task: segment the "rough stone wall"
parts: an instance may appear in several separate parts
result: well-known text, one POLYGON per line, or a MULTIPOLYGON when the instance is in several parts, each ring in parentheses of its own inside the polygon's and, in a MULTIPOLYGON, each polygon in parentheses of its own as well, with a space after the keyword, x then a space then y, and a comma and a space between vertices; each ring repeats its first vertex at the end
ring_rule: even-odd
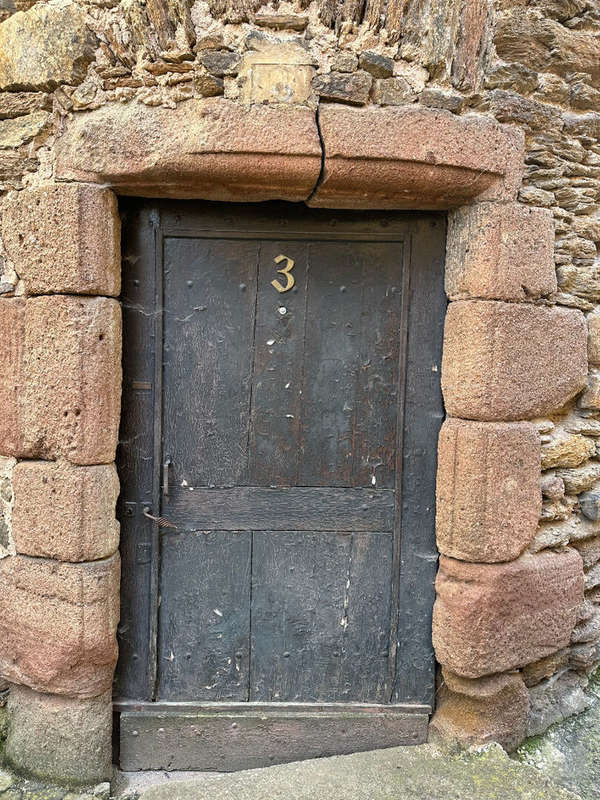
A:
MULTIPOLYGON (((290 103, 316 109, 319 103, 392 106, 419 105, 462 115, 476 112, 520 127, 526 135, 526 171, 518 199, 526 206, 551 210, 555 220, 554 252, 559 290, 534 303, 579 309, 586 314, 589 328, 589 388, 553 418, 536 420, 542 444, 541 519, 535 538, 517 545, 535 554, 543 551, 548 573, 576 548, 584 559, 586 598, 569 644, 515 672, 503 674, 499 659, 486 669, 492 676, 472 679, 445 671, 446 731, 467 715, 478 738, 494 737, 511 746, 524 732, 537 733, 559 718, 585 707, 588 701, 584 691, 588 675, 600 661, 600 256, 600 8, 596 0, 411 0, 334 3, 330 1, 264 3, 259 0, 199 0, 192 5, 184 0, 109 0, 32 2, 16 0, 0 8, 0 115, 0 198, 13 205, 15 190, 47 184, 55 178, 54 140, 69 115, 83 115, 106 106, 159 106, 168 111, 191 99, 222 95, 241 104, 290 103)), ((14 459, 0 462, 0 557, 15 551, 11 529, 14 459)), ((11 241, 0 252, 0 295, 9 298, 31 292, 9 256, 11 241)), ((52 293, 42 280, 32 294, 52 293)), ((96 294, 114 294, 114 289, 95 289, 96 294)), ((550 340, 538 346, 552 353, 550 340)), ((517 591, 511 613, 522 599, 517 591)), ((525 514, 516 502, 515 514, 525 514)))

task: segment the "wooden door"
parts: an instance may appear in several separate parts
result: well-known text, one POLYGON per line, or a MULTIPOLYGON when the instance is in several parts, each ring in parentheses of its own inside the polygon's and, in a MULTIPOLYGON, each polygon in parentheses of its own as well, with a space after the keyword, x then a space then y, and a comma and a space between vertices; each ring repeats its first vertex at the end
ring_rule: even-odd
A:
POLYGON ((439 376, 444 299, 442 283, 445 222, 441 215, 321 212, 284 204, 254 206, 184 203, 145 203, 126 206, 124 285, 124 406, 120 448, 123 596, 117 688, 123 769, 233 769, 319 755, 422 741, 433 699, 433 661, 430 624, 436 556, 433 530, 436 439, 442 417, 439 376))

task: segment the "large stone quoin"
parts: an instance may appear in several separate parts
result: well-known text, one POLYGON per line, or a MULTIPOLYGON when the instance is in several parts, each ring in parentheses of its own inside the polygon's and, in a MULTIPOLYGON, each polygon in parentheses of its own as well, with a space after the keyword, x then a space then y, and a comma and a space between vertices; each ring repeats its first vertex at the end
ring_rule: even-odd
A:
MULTIPOLYGON (((600 659, 600 449, 600 279, 598 273, 600 165, 599 21, 590 3, 435 0, 360 4, 294 3, 285 9, 237 0, 193 4, 177 0, 81 5, 73 0, 18 1, 0 7, 0 693, 9 681, 7 758, 22 773, 71 785, 88 785, 111 777, 112 693, 120 602, 119 525, 114 515, 120 486, 114 462, 120 425, 122 325, 130 263, 121 264, 121 219, 129 197, 247 203, 282 200, 318 208, 356 211, 358 222, 372 211, 439 211, 447 214, 445 285, 448 298, 442 362, 413 365, 416 374, 440 381, 446 412, 437 452, 436 539, 440 557, 431 637, 442 678, 431 725, 436 734, 468 745, 496 741, 509 750, 554 722, 564 693, 581 694, 600 659)), ((406 282, 406 316, 416 313, 409 299, 417 284, 406 282)), ((425 454, 413 450, 406 479, 425 454)), ((426 402, 407 393, 405 402, 421 404, 426 425, 426 402)))

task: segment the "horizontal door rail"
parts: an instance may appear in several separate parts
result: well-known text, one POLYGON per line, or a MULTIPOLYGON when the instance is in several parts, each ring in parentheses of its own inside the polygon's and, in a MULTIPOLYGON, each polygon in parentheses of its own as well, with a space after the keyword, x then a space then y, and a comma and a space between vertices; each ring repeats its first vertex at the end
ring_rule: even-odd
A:
POLYGON ((164 515, 181 530, 242 530, 355 531, 389 533, 393 531, 395 507, 394 491, 359 488, 292 487, 287 488, 237 487, 223 489, 178 487, 171 486, 169 503, 164 506, 164 515))

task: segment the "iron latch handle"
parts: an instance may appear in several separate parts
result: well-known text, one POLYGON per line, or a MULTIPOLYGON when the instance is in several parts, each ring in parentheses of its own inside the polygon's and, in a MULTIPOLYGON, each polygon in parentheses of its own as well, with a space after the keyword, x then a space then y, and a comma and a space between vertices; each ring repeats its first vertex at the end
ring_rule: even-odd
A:
POLYGON ((157 523, 160 528, 170 528, 175 529, 178 527, 176 525, 164 517, 160 516, 155 516, 150 513, 151 509, 147 505, 143 510, 143 515, 147 518, 157 523))

